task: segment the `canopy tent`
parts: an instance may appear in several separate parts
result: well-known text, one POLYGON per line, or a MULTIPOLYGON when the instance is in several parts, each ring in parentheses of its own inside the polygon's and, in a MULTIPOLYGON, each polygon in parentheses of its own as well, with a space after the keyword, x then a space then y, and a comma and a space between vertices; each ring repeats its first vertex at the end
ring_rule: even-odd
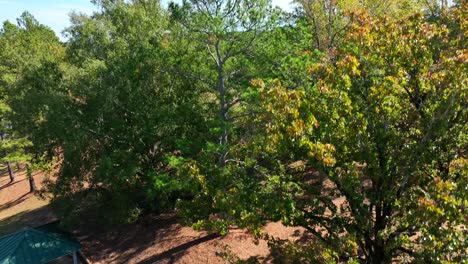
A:
POLYGON ((24 230, 1 237, 0 238, 0 264, 42 264, 67 255, 72 255, 75 263, 77 262, 76 252, 82 247, 79 243, 58 234, 47 233, 34 229, 29 228, 24 230))

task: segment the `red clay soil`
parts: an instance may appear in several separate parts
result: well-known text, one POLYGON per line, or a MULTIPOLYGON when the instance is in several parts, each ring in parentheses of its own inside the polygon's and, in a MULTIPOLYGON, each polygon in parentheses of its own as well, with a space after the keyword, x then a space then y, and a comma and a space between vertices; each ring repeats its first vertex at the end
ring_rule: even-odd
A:
MULTIPOLYGON (((227 252, 243 260, 255 258, 261 263, 272 263, 270 252, 266 241, 262 240, 256 243, 251 235, 243 230, 237 229, 231 230, 227 236, 219 237, 196 231, 189 227, 182 227, 173 215, 162 215, 158 216, 147 216, 135 223, 117 231, 94 234, 84 234, 88 232, 80 232, 76 234, 83 246, 82 252, 94 263, 137 263, 141 264, 160 263, 227 263, 223 256, 227 252)), ((278 238, 295 240, 301 238, 303 231, 298 228, 289 228, 277 223, 269 223, 264 230, 270 235, 278 238)))

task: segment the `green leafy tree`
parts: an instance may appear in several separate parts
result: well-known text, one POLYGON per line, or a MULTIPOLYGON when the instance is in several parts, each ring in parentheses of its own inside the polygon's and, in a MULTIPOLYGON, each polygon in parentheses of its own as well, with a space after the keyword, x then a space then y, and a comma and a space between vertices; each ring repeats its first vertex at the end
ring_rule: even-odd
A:
POLYGON ((185 2, 181 5, 170 4, 171 18, 178 26, 178 31, 173 31, 174 35, 181 35, 192 50, 184 59, 184 64, 194 71, 193 86, 202 91, 205 97, 201 103, 209 110, 205 123, 210 129, 198 155, 193 157, 179 156, 172 156, 170 166, 176 168, 181 180, 190 183, 193 199, 180 201, 179 208, 190 224, 194 222, 196 227, 207 227, 224 233, 232 215, 223 200, 218 199, 238 180, 231 172, 231 165, 236 163, 236 156, 231 152, 232 147, 241 143, 248 128, 239 125, 239 119, 255 116, 256 112, 246 106, 248 98, 253 91, 248 88, 250 80, 256 76, 271 77, 280 65, 280 59, 295 47, 294 42, 288 43, 287 39, 293 39, 293 33, 286 16, 276 9, 272 9, 270 1, 193 1, 185 2))
POLYGON ((250 138, 251 142, 234 150, 240 158, 234 172, 240 179, 224 196, 231 210, 243 210, 238 219, 247 223, 261 223, 267 219, 305 228, 318 239, 312 245, 301 248, 307 253, 302 261, 312 258, 318 262, 359 259, 369 263, 389 263, 396 258, 406 258, 423 262, 458 262, 464 259, 466 247, 465 232, 463 228, 466 212, 466 183, 467 77, 466 52, 463 47, 465 9, 453 8, 445 21, 452 21, 445 25, 427 22, 422 15, 414 15, 395 23, 391 20, 375 18, 364 13, 357 13, 350 17, 351 24, 332 61, 329 56, 314 52, 309 56, 310 62, 302 66, 311 76, 310 85, 302 89, 288 90, 278 81, 264 82, 258 79, 252 83, 259 90, 260 114, 256 120, 243 120, 257 127, 258 136, 250 138))
POLYGON ((5 163, 10 177, 10 182, 14 182, 14 175, 13 171, 11 167, 11 163, 15 163, 26 162, 30 160, 30 158, 27 154, 26 149, 31 146, 31 142, 27 138, 23 137, 19 137, 16 132, 12 128, 11 122, 9 121, 11 109, 3 100, 0 104, 0 128, 1 126, 0 135, 0 151, 1 161, 5 163))
POLYGON ((72 14, 72 25, 66 32, 69 37, 64 64, 45 64, 37 70, 30 72, 27 83, 31 89, 54 87, 53 95, 44 102, 49 114, 41 125, 56 150, 61 153, 61 169, 56 182, 52 182, 49 187, 62 214, 68 219, 77 214, 86 215, 100 222, 118 224, 135 220, 143 212, 171 210, 177 198, 188 190, 186 185, 171 177, 171 171, 167 166, 166 155, 180 153, 189 156, 197 152, 198 140, 203 140, 205 132, 203 116, 204 109, 200 107, 198 90, 190 88, 190 81, 174 70, 179 50, 169 30, 168 17, 158 1, 100 1, 100 10, 91 16, 72 14), (40 84, 33 81, 42 78, 40 84))
POLYGON ((21 80, 25 71, 40 64, 42 59, 46 58, 54 47, 49 45, 55 41, 59 44, 58 40, 50 29, 40 24, 28 13, 24 12, 18 20, 16 25, 6 21, 0 31, 0 44, 3 48, 0 52, 0 72, 1 114, 2 161, 6 162, 8 170, 10 174, 10 179, 13 180, 13 176, 10 163, 30 162, 33 155, 31 137, 31 126, 29 123, 28 115, 20 110, 15 100, 22 95, 17 94, 18 89, 18 84, 21 80))
POLYGON ((218 162, 221 167, 225 166, 228 155, 229 134, 237 115, 233 109, 241 103, 243 90, 255 70, 252 66, 256 54, 255 47, 257 42, 261 41, 264 33, 271 29, 274 24, 276 15, 268 1, 261 0, 257 1, 243 1, 219 0, 215 1, 196 0, 185 3, 181 6, 171 3, 172 17, 181 24, 185 30, 187 37, 193 40, 192 44, 201 52, 199 56, 203 57, 200 67, 205 71, 201 73, 208 86, 209 92, 213 95, 214 103, 218 104, 217 119, 218 127, 215 132, 220 135, 217 141, 219 145, 218 162))

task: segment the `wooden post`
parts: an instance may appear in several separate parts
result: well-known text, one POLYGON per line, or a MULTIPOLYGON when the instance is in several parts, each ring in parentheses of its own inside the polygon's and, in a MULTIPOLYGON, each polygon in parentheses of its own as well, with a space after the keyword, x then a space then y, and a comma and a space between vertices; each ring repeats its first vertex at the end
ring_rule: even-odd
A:
POLYGON ((73 252, 72 257, 73 255, 73 264, 78 264, 77 252, 75 252, 77 251, 73 252))

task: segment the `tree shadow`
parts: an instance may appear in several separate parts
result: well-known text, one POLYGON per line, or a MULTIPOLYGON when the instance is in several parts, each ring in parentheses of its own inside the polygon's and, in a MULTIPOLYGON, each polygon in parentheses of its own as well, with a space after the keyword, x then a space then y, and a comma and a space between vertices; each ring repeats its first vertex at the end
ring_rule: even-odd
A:
POLYGON ((12 186, 18 183, 26 180, 27 179, 22 179, 20 180, 16 180, 13 182, 9 182, 6 184, 2 186, 0 186, 0 191, 4 189, 12 186))
POLYGON ((204 236, 185 243, 154 256, 145 259, 137 263, 140 264, 149 264, 166 259, 168 259, 171 261, 168 263, 174 263, 176 255, 192 247, 219 237, 219 235, 217 234, 211 234, 204 236))
POLYGON ((6 184, 10 183, 10 179, 9 176, 1 174, 0 175, 0 184, 6 184))
POLYGON ((158 261, 170 259, 173 261, 182 254, 189 248, 216 238, 216 235, 208 235, 196 232, 190 233, 185 233, 177 218, 174 214, 164 214, 160 215, 146 215, 142 217, 134 223, 122 226, 111 231, 104 231, 94 230, 83 226, 73 232, 83 246, 83 253, 91 258, 92 262, 104 262, 127 263, 132 260, 136 259, 147 250, 154 251, 150 256, 145 259, 140 261, 140 263, 154 263, 158 261), (162 247, 157 247, 157 245, 162 245, 162 247))
POLYGON ((32 210, 24 211, 12 216, 8 217, 4 219, 0 220, 0 236, 17 231, 24 228, 29 227, 37 227, 56 220, 57 219, 55 215, 50 207, 48 205, 32 210))
POLYGON ((20 204, 28 199, 32 193, 25 193, 20 197, 15 200, 9 202, 0 206, 0 210, 4 210, 9 208, 20 204))

